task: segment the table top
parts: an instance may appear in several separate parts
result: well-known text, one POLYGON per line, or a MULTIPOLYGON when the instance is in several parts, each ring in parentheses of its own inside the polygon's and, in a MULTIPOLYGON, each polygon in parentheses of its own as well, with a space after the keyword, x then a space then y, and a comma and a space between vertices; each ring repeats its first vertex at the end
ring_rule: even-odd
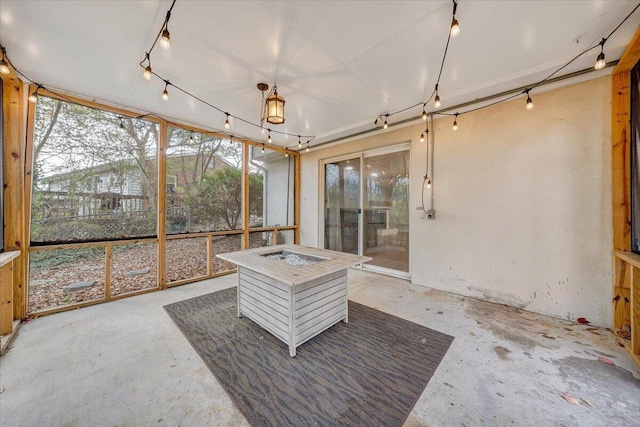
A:
POLYGON ((321 249, 297 245, 276 245, 215 255, 219 258, 237 265, 257 272, 291 286, 295 286, 326 275, 338 271, 372 260, 371 257, 362 256, 325 249, 321 249), (295 266, 282 261, 268 258, 263 255, 282 251, 290 251, 302 255, 324 258, 323 260, 306 266, 295 266))

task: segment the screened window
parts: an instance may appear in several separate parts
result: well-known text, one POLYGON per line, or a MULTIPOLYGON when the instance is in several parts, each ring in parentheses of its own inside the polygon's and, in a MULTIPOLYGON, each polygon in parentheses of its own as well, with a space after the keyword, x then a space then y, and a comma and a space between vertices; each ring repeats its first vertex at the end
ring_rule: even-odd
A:
POLYGON ((31 243, 49 243, 112 240, 156 235, 157 203, 157 156, 158 124, 141 119, 124 118, 106 111, 45 97, 39 97, 36 108, 34 124, 34 150, 31 243))
POLYGON ((166 230, 167 234, 175 234, 242 229, 242 144, 205 133, 194 132, 170 126, 168 130, 166 205, 166 230))

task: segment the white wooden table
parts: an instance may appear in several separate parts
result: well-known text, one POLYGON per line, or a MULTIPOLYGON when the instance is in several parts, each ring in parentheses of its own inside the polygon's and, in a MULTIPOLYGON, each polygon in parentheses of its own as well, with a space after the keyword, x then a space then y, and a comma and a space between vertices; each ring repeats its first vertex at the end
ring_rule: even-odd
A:
POLYGON ((278 245, 221 254, 216 257, 238 265, 237 308, 238 317, 245 316, 252 320, 288 345, 291 358, 295 356, 297 347, 340 321, 348 323, 348 305, 347 268, 366 262, 373 258, 328 250, 294 245, 278 245), (288 252, 321 260, 305 266, 295 266, 281 260, 271 259, 263 256, 279 252, 288 252))

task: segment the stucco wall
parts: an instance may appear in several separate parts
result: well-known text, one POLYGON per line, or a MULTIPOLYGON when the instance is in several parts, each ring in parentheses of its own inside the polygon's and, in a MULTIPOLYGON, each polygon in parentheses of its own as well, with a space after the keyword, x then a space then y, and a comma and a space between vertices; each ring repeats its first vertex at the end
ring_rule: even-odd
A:
POLYGON ((570 319, 585 317, 598 325, 611 326, 611 289, 610 77, 606 76, 542 93, 531 93, 536 107, 527 112, 523 98, 461 116, 458 131, 451 131, 452 118, 445 117, 435 121, 435 168, 434 181, 436 220, 427 220, 414 208, 420 205, 421 185, 425 167, 425 145, 418 142, 423 124, 386 132, 302 155, 301 243, 312 246, 320 246, 318 224, 321 200, 319 194, 320 160, 411 140, 411 204, 410 269, 413 283, 511 305, 537 312, 570 319))

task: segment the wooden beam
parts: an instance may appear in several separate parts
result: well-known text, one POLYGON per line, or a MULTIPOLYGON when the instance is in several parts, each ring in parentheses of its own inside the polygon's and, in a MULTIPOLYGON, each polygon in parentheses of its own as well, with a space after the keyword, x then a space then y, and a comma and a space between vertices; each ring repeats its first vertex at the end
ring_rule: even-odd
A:
POLYGON ((166 175, 167 169, 166 158, 168 142, 167 139, 168 126, 166 121, 160 122, 159 137, 159 144, 157 152, 158 179, 157 192, 157 234, 158 238, 157 249, 157 273, 158 279, 157 283, 158 287, 162 289, 166 288, 167 279, 166 276, 166 175))
POLYGON ((250 226, 249 221, 250 221, 249 208, 249 187, 250 183, 249 174, 249 152, 250 146, 247 144, 243 144, 242 159, 242 196, 241 200, 243 240, 242 241, 242 249, 249 249, 249 230, 250 226))
POLYGON ((624 73, 628 73, 635 65, 640 59, 640 28, 638 28, 632 40, 623 53, 616 67, 613 72, 613 75, 624 73))
POLYGON ((630 83, 629 72, 612 76, 612 114, 611 118, 612 166, 612 202, 613 250, 629 251, 631 247, 631 236, 630 181, 630 83))
POLYGON ((20 320, 25 314, 26 295, 25 276, 25 253, 27 245, 25 240, 24 207, 24 172, 25 156, 24 143, 25 139, 24 114, 24 85, 20 81, 6 78, 3 82, 3 138, 4 160, 4 192, 5 250, 16 250, 21 251, 21 258, 14 263, 13 276, 14 287, 13 292, 13 317, 20 320))
POLYGON ((301 189, 301 156, 297 153, 294 157, 294 224, 296 227, 294 230, 294 244, 300 244, 300 211, 301 189))

